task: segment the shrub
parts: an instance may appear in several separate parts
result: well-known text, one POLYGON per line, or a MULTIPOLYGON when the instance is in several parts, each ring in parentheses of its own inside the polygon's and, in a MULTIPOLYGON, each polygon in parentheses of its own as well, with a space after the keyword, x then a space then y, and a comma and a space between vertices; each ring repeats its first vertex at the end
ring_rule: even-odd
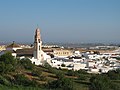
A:
POLYGON ((1 56, 0 57, 0 72, 1 74, 10 72, 15 70, 15 65, 17 64, 17 60, 11 55, 12 54, 8 52, 6 53, 1 56))
POLYGON ((73 90, 73 81, 71 79, 67 78, 64 78, 63 76, 63 78, 56 80, 53 81, 48 83, 48 88, 51 89, 56 89, 69 90, 73 90))
POLYGON ((68 70, 67 73, 68 76, 75 76, 75 72, 72 70, 68 70))
POLYGON ((26 69, 30 70, 34 69, 34 64, 32 64, 32 62, 27 58, 25 58, 19 61, 19 63, 26 69))
POLYGON ((64 67, 67 65, 63 64, 60 66, 64 67))
POLYGON ((46 62, 45 61, 44 66, 46 69, 51 69, 52 67, 46 62))
POLYGON ((61 71, 56 71, 56 73, 55 73, 59 80, 60 79, 62 78, 65 77, 64 73, 61 71))
POLYGON ((82 69, 81 69, 77 71, 79 74, 88 74, 87 71, 86 71, 82 69))
POLYGON ((16 84, 26 86, 30 86, 31 82, 24 74, 18 74, 15 76, 16 82, 16 84))
POLYGON ((120 69, 115 69, 117 70, 112 70, 107 73, 108 77, 113 80, 120 80, 120 69))
POLYGON ((2 76, 0 76, 0 84, 4 85, 8 85, 7 86, 12 84, 7 80, 7 79, 2 76))
POLYGON ((79 81, 80 80, 86 80, 87 79, 85 75, 81 74, 78 76, 79 81))
POLYGON ((39 80, 44 81, 48 80, 47 79, 46 76, 40 75, 39 78, 39 80))
POLYGON ((32 75, 35 76, 41 76, 42 72, 38 69, 34 69, 33 71, 32 69, 32 75))
POLYGON ((110 89, 110 85, 111 83, 109 79, 106 75, 98 75, 91 77, 90 81, 91 83, 91 89, 94 90, 109 90, 110 89))

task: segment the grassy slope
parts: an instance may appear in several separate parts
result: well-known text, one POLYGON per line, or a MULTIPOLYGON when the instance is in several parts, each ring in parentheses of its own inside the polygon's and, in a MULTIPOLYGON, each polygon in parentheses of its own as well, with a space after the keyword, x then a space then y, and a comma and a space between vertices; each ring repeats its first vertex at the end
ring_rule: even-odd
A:
MULTIPOLYGON (((48 81, 57 80, 57 79, 56 75, 50 72, 49 71, 49 70, 41 66, 38 67, 34 67, 38 69, 43 73, 41 75, 45 77, 47 79, 40 81, 42 80, 39 80, 37 76, 33 76, 31 75, 31 71, 29 70, 21 70, 20 74, 21 73, 24 74, 26 76, 31 80, 35 79, 33 80, 35 80, 40 84, 44 84, 48 82, 48 81)), ((32 87, 18 86, 10 87, 1 85, 0 88, 0 90, 45 90, 47 89, 43 89, 36 87, 32 87)), ((70 78, 74 79, 74 83, 73 81, 74 85, 74 88, 77 90, 88 90, 88 84, 87 84, 83 82, 87 82, 89 81, 80 80, 77 82, 75 81, 76 77, 70 76, 68 76, 66 75, 67 78, 70 78)), ((8 75, 11 77, 12 77, 17 73, 13 72, 8 75)), ((63 71, 61 72, 66 73, 66 71, 60 70, 58 71, 63 71)))

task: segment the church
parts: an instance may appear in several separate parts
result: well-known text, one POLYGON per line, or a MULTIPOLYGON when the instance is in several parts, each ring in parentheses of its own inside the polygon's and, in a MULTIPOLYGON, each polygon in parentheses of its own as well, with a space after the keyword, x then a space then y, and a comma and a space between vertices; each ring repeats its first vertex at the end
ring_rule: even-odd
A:
POLYGON ((40 30, 38 27, 35 31, 34 41, 34 45, 33 48, 22 48, 20 45, 16 44, 13 40, 13 43, 7 46, 6 45, 6 50, 1 51, 0 54, 1 55, 2 55, 7 52, 11 52, 14 57, 19 57, 21 59, 27 57, 31 60, 31 62, 35 64, 36 65, 42 65, 45 61, 49 61, 51 58, 48 54, 47 56, 47 52, 46 54, 42 49, 42 41, 41 37, 40 30))
POLYGON ((33 58, 29 60, 33 61, 31 62, 37 65, 42 65, 44 63, 45 59, 46 61, 51 58, 50 56, 45 53, 42 49, 42 41, 41 37, 40 30, 38 27, 35 32, 34 43, 34 45, 33 58))

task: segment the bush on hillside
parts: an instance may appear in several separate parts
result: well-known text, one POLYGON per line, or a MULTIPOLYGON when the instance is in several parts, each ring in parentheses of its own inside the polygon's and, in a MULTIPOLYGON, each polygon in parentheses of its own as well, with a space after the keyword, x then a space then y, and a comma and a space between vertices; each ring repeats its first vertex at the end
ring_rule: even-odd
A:
POLYGON ((37 69, 33 69, 35 70, 32 70, 32 75, 35 76, 39 76, 37 77, 41 76, 42 73, 41 70, 37 69))
POLYGON ((67 78, 63 78, 65 77, 61 78, 57 80, 52 81, 48 83, 48 88, 51 89, 56 89, 69 90, 73 90, 73 81, 71 79, 67 78))
POLYGON ((80 74, 78 77, 78 80, 86 80, 87 78, 84 74, 80 74))
POLYGON ((0 73, 2 74, 10 72, 15 70, 15 67, 17 63, 17 61, 12 55, 10 52, 8 52, 0 56, 0 73))
POLYGON ((120 80, 120 69, 115 69, 117 70, 111 70, 107 73, 108 77, 112 80, 120 80))
POLYGON ((75 71, 71 70, 68 70, 67 73, 68 76, 75 76, 76 75, 75 71))
POLYGON ((110 90, 110 85, 111 83, 109 79, 106 75, 98 75, 91 77, 90 81, 91 85, 91 90, 110 90))
POLYGON ((30 86, 31 82, 24 74, 17 74, 15 77, 16 83, 15 81, 16 84, 26 86, 30 86))
POLYGON ((26 69, 30 70, 34 69, 34 66, 36 65, 32 64, 32 62, 27 58, 25 58, 19 61, 19 63, 26 69))
POLYGON ((1 85, 5 85, 8 86, 12 84, 7 80, 7 79, 0 75, 0 83, 1 85))
POLYGON ((60 66, 64 67, 67 65, 63 64, 60 66))
POLYGON ((81 69, 77 71, 79 74, 88 74, 87 71, 86 71, 82 69, 81 69))

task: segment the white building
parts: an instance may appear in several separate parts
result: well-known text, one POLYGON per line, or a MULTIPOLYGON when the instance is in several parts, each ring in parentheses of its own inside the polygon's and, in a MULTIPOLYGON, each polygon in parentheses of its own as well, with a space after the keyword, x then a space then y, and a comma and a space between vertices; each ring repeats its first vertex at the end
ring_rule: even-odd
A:
POLYGON ((6 49, 6 50, 10 51, 8 50, 12 50, 16 51, 18 49, 22 49, 22 47, 21 46, 17 44, 13 41, 13 43, 7 46, 6 49))
POLYGON ((50 56, 43 52, 42 47, 42 42, 40 33, 40 29, 38 27, 35 32, 34 43, 34 47, 33 58, 29 60, 33 61, 31 62, 37 65, 42 65, 43 64, 45 60, 50 59, 50 56))
POLYGON ((17 56, 16 51, 16 50, 21 49, 23 48, 21 46, 17 44, 13 41, 14 42, 6 47, 6 48, 7 49, 0 52, 0 56, 6 53, 7 52, 11 52, 12 56, 16 57, 17 56))
POLYGON ((76 71, 74 70, 86 69, 87 65, 86 63, 74 63, 74 64, 73 70, 76 71))

